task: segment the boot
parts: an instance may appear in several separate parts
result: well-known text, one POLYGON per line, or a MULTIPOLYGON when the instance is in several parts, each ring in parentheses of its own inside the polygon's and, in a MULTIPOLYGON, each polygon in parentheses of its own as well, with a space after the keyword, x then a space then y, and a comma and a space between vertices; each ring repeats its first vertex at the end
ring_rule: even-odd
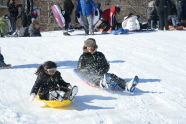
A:
POLYGON ((112 81, 117 82, 119 86, 120 87, 124 90, 126 90, 126 81, 125 80, 120 78, 114 74, 110 74, 110 75, 112 79, 112 81))

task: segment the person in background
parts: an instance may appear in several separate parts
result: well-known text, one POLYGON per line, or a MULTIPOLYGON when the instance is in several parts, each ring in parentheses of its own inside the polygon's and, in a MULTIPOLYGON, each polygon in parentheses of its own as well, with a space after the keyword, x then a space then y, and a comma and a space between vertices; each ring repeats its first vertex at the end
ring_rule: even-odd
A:
POLYGON ((19 13, 18 8, 22 6, 21 4, 16 4, 15 0, 8 0, 7 5, 9 13, 9 17, 11 28, 10 34, 14 33, 16 30, 16 22, 19 16, 18 17, 19 13))
POLYGON ((64 11, 65 25, 65 29, 67 31, 62 34, 66 35, 70 35, 68 32, 70 27, 71 17, 72 12, 74 8, 74 5, 71 0, 65 0, 64 3, 64 7, 63 5, 64 11))
POLYGON ((173 1, 170 1, 170 4, 168 9, 168 13, 169 27, 170 31, 172 29, 170 28, 175 29, 176 29, 177 26, 180 25, 178 20, 176 6, 173 1), (173 26, 173 28, 171 27, 173 26))
POLYGON ((155 29, 157 26, 158 19, 158 15, 155 7, 155 1, 153 0, 154 1, 150 1, 148 4, 147 12, 148 26, 150 29, 155 29))
POLYGON ((124 16, 124 21, 122 23, 122 28, 124 29, 128 29, 130 31, 136 31, 140 30, 140 24, 138 20, 138 16, 136 16, 131 13, 127 16, 125 18, 124 16))
POLYGON ((102 3, 99 2, 95 3, 95 7, 99 10, 100 16, 101 19, 102 15, 103 12, 101 8, 101 4, 102 3))
POLYGON ((85 32, 86 35, 90 34, 92 35, 94 34, 93 19, 93 15, 95 12, 95 8, 94 1, 92 0, 78 0, 78 3, 76 11, 76 14, 79 18, 80 14, 83 21, 83 25, 85 32))
POLYGON ((116 30, 117 28, 118 23, 116 19, 117 14, 121 13, 120 12, 120 7, 114 6, 111 7, 111 8, 104 10, 102 14, 102 18, 106 21, 108 21, 106 22, 110 25, 111 29, 112 30, 116 30))
POLYGON ((155 1, 155 5, 159 18, 159 30, 164 30, 165 27, 165 30, 169 30, 169 29, 168 25, 169 27, 168 20, 168 9, 170 6, 170 0, 157 0, 155 1))
POLYGON ((32 22, 32 18, 33 4, 34 6, 33 0, 22 0, 22 8, 21 12, 22 10, 21 14, 22 26, 24 27, 28 27, 32 22))
POLYGON ((13 37, 40 37, 41 36, 40 29, 40 25, 38 21, 37 20, 33 20, 31 24, 29 24, 31 25, 27 27, 23 27, 16 31, 12 36, 13 37))
POLYGON ((186 20, 186 0, 176 0, 176 5, 177 13, 179 24, 184 25, 185 25, 186 28, 186 24, 181 23, 185 20, 186 20))

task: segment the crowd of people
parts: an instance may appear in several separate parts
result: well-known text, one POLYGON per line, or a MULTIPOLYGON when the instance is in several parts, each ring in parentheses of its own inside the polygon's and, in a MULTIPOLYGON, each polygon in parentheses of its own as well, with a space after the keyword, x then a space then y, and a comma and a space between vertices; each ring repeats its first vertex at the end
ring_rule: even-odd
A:
MULTIPOLYGON (((162 30, 183 29, 184 26, 186 26, 185 22, 186 18, 186 0, 178 0, 174 1, 170 0, 153 0, 149 2, 147 9, 147 19, 146 23, 144 22, 140 22, 140 16, 133 13, 129 13, 128 15, 124 17, 122 22, 117 22, 117 16, 119 15, 121 8, 118 6, 111 6, 110 8, 103 10, 101 8, 101 4, 97 2, 96 4, 93 0, 78 0, 76 7, 71 0, 64 0, 62 8, 60 2, 56 3, 61 9, 61 11, 65 19, 65 30, 64 35, 69 35, 69 29, 74 27, 70 26, 71 20, 71 16, 75 8, 75 13, 76 17, 81 17, 83 23, 83 27, 86 35, 92 34, 96 31, 101 31, 103 34, 118 30, 119 31, 124 31, 118 29, 123 29, 130 31, 137 31, 149 29, 157 29, 162 30), (99 19, 95 25, 94 22, 94 17, 98 13, 97 10, 99 11, 99 19)), ((1 37, 6 36, 5 29, 5 24, 8 20, 9 25, 9 30, 7 34, 15 36, 42 36, 40 35, 32 35, 28 34, 26 30, 31 24, 35 26, 35 23, 39 24, 37 17, 39 16, 39 12, 37 6, 35 5, 35 1, 31 0, 23 0, 22 4, 18 4, 13 0, 8 0, 7 5, 9 14, 0 19, 0 33, 1 37), (17 30, 16 23, 18 18, 21 18, 21 23, 23 28, 17 30), (19 34, 17 33, 26 31, 25 35, 19 34), (37 20, 34 22, 32 21, 37 20)), ((40 28, 36 31, 39 32, 40 28)))
POLYGON ((19 36, 23 37, 34 36, 42 36, 40 35, 34 35, 37 29, 39 30, 37 32, 41 32, 40 31, 36 25, 36 22, 38 26, 39 24, 39 21, 37 20, 38 14, 38 9, 35 5, 35 1, 31 0, 23 0, 21 4, 16 3, 16 0, 8 0, 7 3, 7 5, 9 13, 8 15, 4 15, 3 17, 0 17, 0 33, 1 37, 8 36, 19 36), (19 30, 16 25, 17 25, 17 21, 20 17, 21 20, 21 24, 22 26, 19 30), (35 30, 29 30, 34 32, 28 32, 27 29, 29 28, 33 28, 34 26, 35 30), (17 34, 20 32, 22 34, 17 34), (8 28, 7 26, 8 24, 8 28), (23 35, 24 34, 26 35, 23 35))

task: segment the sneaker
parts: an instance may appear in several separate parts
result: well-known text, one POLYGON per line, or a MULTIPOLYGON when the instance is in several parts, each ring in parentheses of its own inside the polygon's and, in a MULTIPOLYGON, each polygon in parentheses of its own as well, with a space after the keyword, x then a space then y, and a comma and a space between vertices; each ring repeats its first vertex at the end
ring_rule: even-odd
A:
POLYGON ((135 76, 133 80, 128 83, 127 84, 127 91, 132 92, 134 91, 139 81, 139 80, 138 76, 135 76))

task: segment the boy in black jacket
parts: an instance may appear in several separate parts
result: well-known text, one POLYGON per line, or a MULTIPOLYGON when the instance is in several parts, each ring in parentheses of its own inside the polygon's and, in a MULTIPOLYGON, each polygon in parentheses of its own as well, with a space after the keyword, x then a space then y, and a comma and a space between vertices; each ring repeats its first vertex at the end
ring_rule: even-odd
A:
POLYGON ((109 69, 109 64, 106 59, 103 53, 97 51, 98 46, 97 45, 95 39, 91 38, 89 38, 84 42, 83 51, 84 51, 82 55, 80 57, 78 63, 77 69, 81 77, 86 80, 90 85, 104 88, 114 90, 122 90, 131 91, 131 89, 135 87, 135 85, 127 83, 125 81, 114 74, 108 73, 109 69))

